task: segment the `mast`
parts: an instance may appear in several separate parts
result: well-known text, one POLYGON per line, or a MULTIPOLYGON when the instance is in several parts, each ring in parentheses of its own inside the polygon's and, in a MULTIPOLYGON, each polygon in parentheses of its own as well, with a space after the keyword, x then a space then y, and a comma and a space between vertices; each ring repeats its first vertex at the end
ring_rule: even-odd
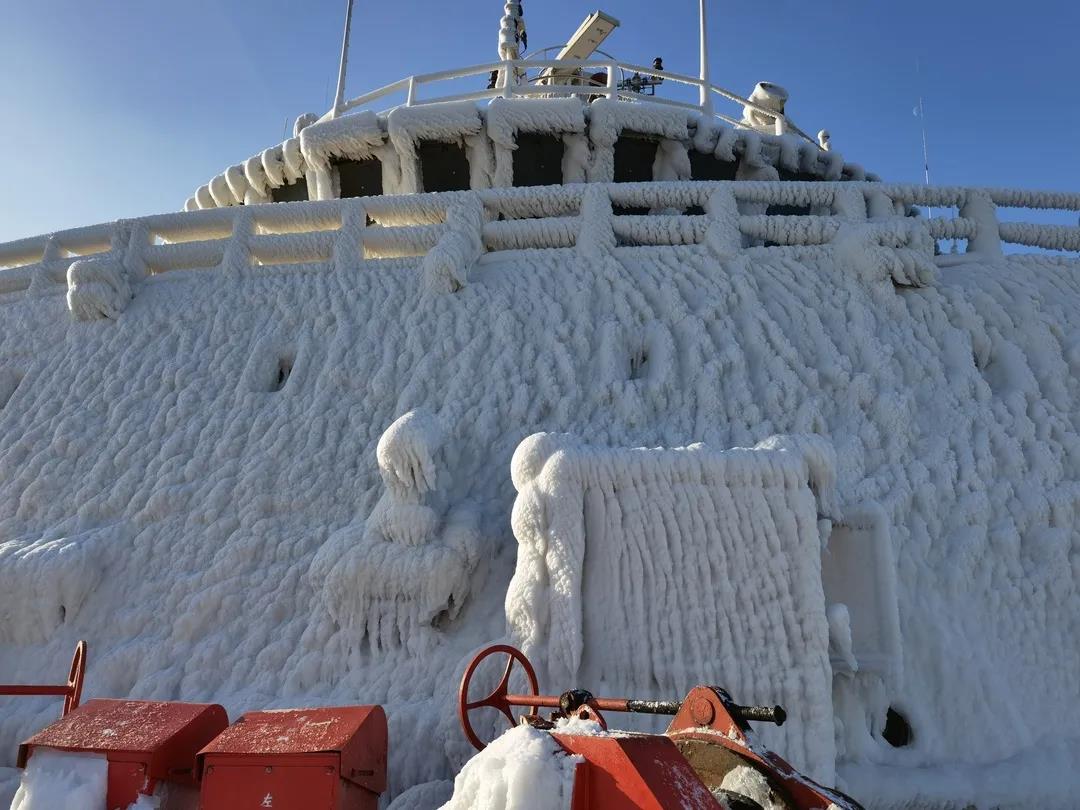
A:
POLYGON ((341 53, 334 106, 332 111, 335 118, 344 101, 345 83, 351 22, 353 7, 353 0, 346 0, 347 6, 341 53))
POLYGON ((699 75, 702 85, 699 89, 699 102, 704 114, 711 118, 713 114, 713 107, 710 86, 711 85, 709 71, 707 23, 706 14, 706 0, 699 0, 699 75))

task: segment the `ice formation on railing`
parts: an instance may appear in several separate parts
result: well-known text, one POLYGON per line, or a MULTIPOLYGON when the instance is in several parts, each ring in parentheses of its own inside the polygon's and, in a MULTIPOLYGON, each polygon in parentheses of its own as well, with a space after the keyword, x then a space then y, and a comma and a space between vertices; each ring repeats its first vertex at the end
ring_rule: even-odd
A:
MULTIPOLYGON (((599 257, 621 248, 704 245, 715 257, 732 256, 752 247, 787 246, 830 251, 839 266, 869 281, 888 279, 901 288, 932 284, 939 270, 976 257, 987 260, 1002 256, 1002 242, 1063 251, 1080 251, 1080 227, 999 221, 994 203, 1080 208, 1079 195, 975 189, 891 185, 874 182, 797 182, 744 180, 733 182, 590 183, 538 188, 492 188, 474 192, 372 197, 267 206, 237 207, 149 217, 0 245, 0 260, 17 266, 0 270, 0 293, 28 291, 35 294, 62 280, 70 283, 69 307, 76 318, 118 317, 144 276, 180 269, 334 263, 339 268, 356 262, 423 255, 423 286, 431 292, 452 292, 465 286, 470 270, 483 254, 505 250, 574 248, 583 255, 599 257), (955 207, 960 215, 925 218, 910 215, 912 206, 955 207), (965 253, 936 256, 935 240, 967 240, 965 253), (647 216, 615 213, 624 208, 645 209, 647 216), (772 213, 792 206, 808 213, 772 213)), ((410 143, 417 134, 403 117, 399 136, 410 143)), ((527 111, 529 106, 510 101, 511 109, 527 111)), ((322 167, 319 182, 330 182, 322 167)))
POLYGON ((131 300, 132 294, 126 270, 117 258, 110 257, 96 257, 73 261, 67 272, 68 291, 67 296, 68 307, 76 320, 88 321, 103 318, 117 318, 131 300))

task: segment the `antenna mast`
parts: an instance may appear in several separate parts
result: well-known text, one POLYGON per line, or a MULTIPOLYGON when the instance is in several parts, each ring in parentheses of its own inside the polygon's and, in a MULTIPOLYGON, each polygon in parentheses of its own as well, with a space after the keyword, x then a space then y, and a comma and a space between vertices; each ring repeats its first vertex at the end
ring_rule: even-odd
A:
MULTIPOLYGON (((916 62, 916 69, 919 82, 919 95, 917 111, 917 116, 920 120, 924 166, 924 180, 926 187, 930 186, 927 131, 926 126, 922 90, 920 61, 917 57, 916 62)), ((934 214, 934 209, 931 205, 929 209, 931 219, 934 214)))
POLYGON ((699 89, 699 103, 705 115, 712 119, 713 113, 713 108, 711 95, 708 56, 708 43, 706 13, 706 0, 699 0, 699 77, 702 83, 699 89))
POLYGON ((347 0, 347 7, 341 53, 335 99, 333 109, 333 118, 337 115, 340 108, 344 102, 345 82, 353 5, 353 0, 347 0))

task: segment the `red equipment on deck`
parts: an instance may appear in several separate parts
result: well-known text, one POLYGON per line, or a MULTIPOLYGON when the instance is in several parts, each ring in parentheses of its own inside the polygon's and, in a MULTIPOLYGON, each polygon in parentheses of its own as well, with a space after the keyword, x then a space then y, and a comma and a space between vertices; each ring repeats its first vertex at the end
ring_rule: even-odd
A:
POLYGON ((20 745, 18 767, 25 767, 38 748, 104 756, 108 762, 105 803, 109 810, 128 807, 142 795, 152 795, 160 784, 168 784, 161 810, 230 810, 242 807, 272 807, 278 810, 374 810, 385 787, 388 738, 386 717, 380 705, 251 712, 230 726, 224 708, 216 704, 123 700, 93 700, 79 707, 87 656, 86 642, 78 642, 67 685, 0 685, 0 695, 64 695, 64 716, 20 745))
POLYGON ((243 807, 316 808, 323 810, 376 810, 379 796, 385 789, 388 734, 386 716, 381 706, 351 706, 345 707, 253 712, 244 715, 197 754, 198 771, 202 779, 200 810, 230 810, 243 807))
POLYGON ((602 711, 612 711, 675 716, 664 735, 625 733, 609 736, 592 736, 553 731, 552 735, 566 751, 586 757, 576 772, 572 809, 577 810, 706 808, 713 810, 721 806, 715 796, 724 796, 723 778, 736 767, 749 766, 765 778, 775 802, 792 810, 862 810, 858 803, 840 792, 823 787, 791 767, 784 759, 755 741, 748 721, 782 723, 787 719, 783 707, 739 706, 723 688, 698 685, 681 701, 596 698, 586 690, 574 689, 557 696, 540 696, 535 671, 524 654, 510 645, 494 645, 478 653, 466 669, 459 690, 459 716, 466 736, 478 750, 485 746, 473 729, 469 713, 483 707, 497 709, 515 726, 513 707, 529 708, 519 720, 541 729, 553 729, 555 719, 573 717, 595 720, 606 730, 602 711), (507 655, 507 662, 500 681, 490 694, 478 700, 469 700, 469 686, 481 663, 492 655, 507 655), (531 694, 510 694, 509 682, 516 662, 523 668, 531 694), (539 708, 553 709, 549 720, 539 717, 539 708))
POLYGON ((24 768, 36 748, 57 749, 72 752, 102 754, 108 760, 106 808, 125 808, 137 800, 139 794, 152 795, 159 782, 169 784, 169 808, 193 808, 197 806, 197 786, 194 765, 196 752, 228 727, 226 712, 220 705, 171 702, 114 700, 101 699, 90 701, 24 742, 19 748, 18 765, 24 768))

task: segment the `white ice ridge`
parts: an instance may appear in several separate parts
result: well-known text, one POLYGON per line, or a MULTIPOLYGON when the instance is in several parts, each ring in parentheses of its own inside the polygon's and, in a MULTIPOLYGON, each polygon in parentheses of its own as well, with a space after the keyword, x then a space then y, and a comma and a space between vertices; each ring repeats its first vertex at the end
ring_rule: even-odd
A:
POLYGON ((568 754, 549 733, 526 726, 518 726, 506 732, 468 762, 455 779, 453 796, 440 810, 564 810, 570 806, 576 766, 583 758, 568 754))
MULTIPOLYGON (((851 183, 593 184, 582 221, 586 184, 229 208, 154 216, 0 246, 0 333, 0 683, 62 681, 77 638, 91 643, 85 696, 221 701, 233 715, 256 708, 368 702, 385 704, 393 740, 390 753, 391 799, 410 786, 451 779, 471 752, 453 716, 453 697, 465 660, 507 630, 503 607, 518 548, 509 525, 515 494, 509 473, 514 448, 533 432, 573 432, 595 447, 750 447, 775 434, 819 434, 834 448, 837 527, 825 555, 877 536, 892 553, 896 598, 879 625, 860 626, 862 600, 845 597, 851 644, 834 609, 835 665, 853 656, 860 669, 833 678, 838 771, 870 805, 900 806, 894 788, 924 768, 978 774, 1076 739, 1080 720, 1075 673, 1080 669, 1080 265, 1075 258, 978 252, 936 258, 932 284, 903 286, 873 263, 842 264, 835 244, 748 247, 738 205, 825 205, 829 218, 875 226, 909 204, 963 204, 973 190, 851 183), (405 618, 444 582, 433 568, 390 605, 368 558, 400 578, 425 554, 452 554, 456 528, 475 524, 480 550, 455 619, 416 615, 422 655, 396 637, 372 650, 368 617, 405 618), (432 295, 424 286, 424 255, 447 231, 448 207, 480 199, 486 251, 456 293, 432 295), (97 251, 122 259, 136 297, 115 320, 74 321, 66 305, 66 269, 97 251), (613 236, 615 205, 663 209, 704 204, 709 220, 701 244, 623 246, 613 236), (439 432, 395 430, 391 469, 419 469, 400 460, 430 456, 437 484, 415 523, 385 481, 377 447, 387 428, 410 411, 428 412, 439 432), (561 248, 493 249, 504 225, 523 237, 573 237, 561 248), (881 737, 890 704, 911 723, 912 744, 892 749, 881 737), (394 519, 372 519, 380 500, 394 519)), ((0 718, 0 763, 13 764, 15 745, 57 715, 57 702, 6 699, 0 718)), ((1080 794, 1080 772, 1060 767, 1026 801, 1046 807, 1080 794)), ((988 190, 993 203, 1069 205, 1080 197, 988 190)), ((672 233, 703 215, 647 215, 649 234, 672 233)), ((764 668, 760 684, 785 686, 786 671, 764 668)), ((626 694, 653 688, 644 674, 626 694)), ((957 795, 970 802, 978 779, 957 795)))
POLYGON ((635 697, 681 699, 695 684, 720 684, 743 703, 784 704, 790 711, 786 727, 763 734, 794 765, 825 784, 833 784, 835 758, 828 629, 822 585, 818 516, 826 509, 813 492, 831 494, 835 460, 829 445, 817 436, 772 436, 751 449, 716 450, 702 446, 656 450, 591 447, 567 435, 537 434, 524 440, 515 453, 511 468, 518 494, 513 513, 513 528, 519 543, 517 567, 505 601, 511 634, 557 691, 580 685, 597 694, 631 694, 635 697))

